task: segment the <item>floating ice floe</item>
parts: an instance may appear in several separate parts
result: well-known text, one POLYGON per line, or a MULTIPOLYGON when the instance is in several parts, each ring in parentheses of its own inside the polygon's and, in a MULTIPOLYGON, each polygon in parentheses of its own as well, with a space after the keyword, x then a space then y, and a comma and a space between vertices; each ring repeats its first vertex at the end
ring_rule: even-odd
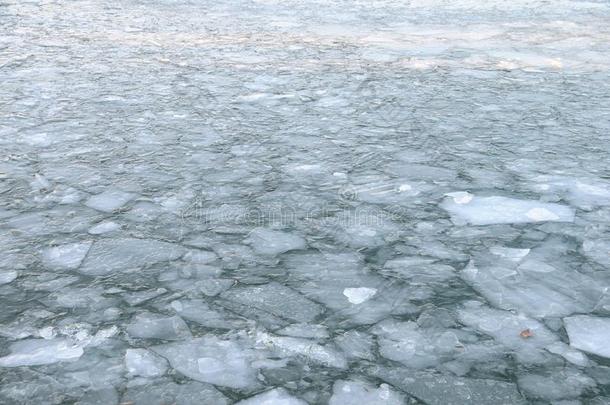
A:
POLYGON ((525 400, 514 383, 490 379, 481 379, 460 377, 449 374, 441 374, 434 372, 414 372, 408 369, 396 369, 380 367, 375 370, 374 375, 402 390, 428 405, 458 405, 469 404, 492 405, 511 405, 526 404, 525 400))
POLYGON ((90 249, 92 242, 80 242, 76 243, 72 243, 49 248, 45 249, 42 253, 42 262, 45 267, 55 270, 71 270, 79 267, 90 249))
POLYGON ((377 389, 374 385, 360 381, 347 381, 339 380, 334 383, 333 388, 333 394, 329 401, 328 405, 351 405, 356 404, 379 405, 399 405, 404 404, 404 398, 397 391, 393 389, 387 384, 381 384, 377 389))
POLYGON ((162 315, 150 313, 143 313, 135 316, 134 320, 126 327, 127 333, 132 337, 136 338, 151 339, 174 340, 180 340, 191 336, 190 330, 184 321, 178 316, 167 317, 162 315))
POLYGON ((529 399, 543 400, 548 401, 554 404, 558 403, 563 404, 562 400, 568 401, 582 395, 584 391, 593 389, 597 386, 595 380, 576 368, 570 367, 560 368, 559 367, 536 372, 529 371, 518 376, 517 380, 519 388, 524 392, 529 399))
POLYGON ((579 365, 586 365, 588 361, 583 355, 571 349, 559 340, 558 336, 553 333, 542 323, 523 315, 486 307, 477 302, 468 302, 458 313, 460 322, 480 332, 493 337, 496 341, 513 351, 521 363, 542 363, 546 361, 546 351, 560 355, 570 362, 579 365))
POLYGON ((550 239, 533 249, 520 249, 497 246, 490 247, 489 252, 482 251, 474 255, 472 260, 460 273, 461 277, 494 305, 507 310, 516 309, 536 318, 565 316, 593 310, 603 296, 605 285, 589 276, 566 264, 570 247, 561 241, 550 239))
POLYGON ((597 239, 595 240, 584 240, 582 247, 582 252, 588 257, 594 261, 606 267, 610 267, 610 239, 597 239))
POLYGON ((564 205, 528 200, 523 200, 499 196, 483 197, 478 197, 466 192, 448 193, 447 198, 439 205, 451 214, 452 221, 457 224, 485 225, 511 223, 532 223, 549 221, 564 222, 573 222, 575 213, 573 209, 564 205))
POLYGON ((106 190, 103 192, 90 197, 85 203, 85 205, 96 210, 109 213, 114 211, 120 208, 128 202, 135 198, 135 194, 112 188, 106 190))
POLYGON ((67 339, 61 338, 53 339, 27 339, 13 343, 9 346, 10 354, 0 358, 0 367, 9 367, 32 366, 52 364, 62 361, 72 361, 81 357, 84 352, 83 348, 79 345, 75 345, 67 339))
POLYGON ((110 221, 106 221, 108 222, 104 222, 97 224, 89 229, 88 232, 89 234, 96 235, 108 233, 117 230, 121 227, 118 223, 110 221))
POLYGON ((288 251, 302 249, 306 249, 306 241, 301 237, 297 235, 265 228, 255 228, 248 236, 245 242, 249 243, 257 253, 265 255, 274 256, 288 251))
POLYGON ((307 361, 319 364, 328 367, 343 369, 347 367, 347 361, 344 355, 332 345, 322 345, 308 339, 282 336, 277 336, 260 331, 257 335, 257 342, 282 357, 293 356, 305 358, 307 361))
POLYGON ((127 384, 126 390, 120 400, 109 400, 105 398, 101 400, 97 398, 89 402, 82 401, 83 405, 105 404, 164 405, 168 404, 193 405, 197 404, 214 405, 227 405, 232 403, 212 385, 195 381, 190 381, 178 384, 170 380, 164 379, 155 379, 151 384, 149 380, 134 379, 129 382, 132 384, 127 384))
POLYGON ((133 376, 154 377, 162 375, 167 371, 168 367, 167 360, 148 350, 144 349, 127 349, 125 356, 125 363, 128 373, 133 376))
POLYGON ((610 358, 610 318, 604 318, 585 315, 578 315, 570 317, 564 318, 564 322, 571 346, 577 349, 603 357, 610 358))
POLYGON ((377 289, 373 288, 361 287, 356 287, 354 288, 345 288, 343 291, 343 295, 347 297, 348 301, 353 304, 360 304, 367 301, 377 294, 377 289))
POLYGON ((15 280, 18 276, 18 272, 14 270, 0 270, 0 285, 2 285, 10 283, 15 280))
POLYGON ((178 245, 166 242, 150 239, 121 238, 117 239, 105 239, 95 242, 91 248, 87 257, 78 271, 88 275, 104 275, 117 271, 129 269, 177 259, 184 254, 185 249, 178 245))
POLYGON ((236 405, 307 405, 307 402, 291 395, 283 388, 276 388, 238 402, 237 401, 236 405))
POLYGON ((532 183, 529 187, 534 191, 540 193, 558 193, 573 204, 584 209, 590 209, 595 206, 606 206, 610 205, 610 183, 599 178, 573 178, 557 176, 542 175, 531 178, 532 183))
POLYGON ((221 297, 227 300, 235 302, 262 310, 281 317, 299 322, 309 322, 323 312, 323 307, 288 287, 282 285, 278 283, 273 282, 264 285, 243 287, 236 287, 222 293, 221 297))
POLYGON ((240 389, 257 385, 255 369, 250 365, 253 355, 253 351, 232 340, 224 340, 208 335, 204 337, 152 347, 151 350, 167 359, 173 368, 185 376, 198 381, 231 388, 240 389))
POLYGON ((384 357, 394 361, 400 362, 411 368, 420 369, 439 365, 443 357, 448 358, 457 353, 461 345, 455 333, 449 330, 443 331, 429 331, 421 328, 413 321, 403 322, 388 319, 377 324, 371 331, 377 336, 380 354, 384 357))

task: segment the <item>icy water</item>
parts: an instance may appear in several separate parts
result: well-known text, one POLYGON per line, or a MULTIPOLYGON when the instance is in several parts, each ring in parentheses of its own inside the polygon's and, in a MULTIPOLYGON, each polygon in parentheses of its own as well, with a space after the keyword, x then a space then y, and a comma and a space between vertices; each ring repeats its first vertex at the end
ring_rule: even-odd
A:
POLYGON ((473 0, 351 1, 1 1, 0 10, 0 403, 5 404, 381 404, 610 404, 610 4, 606 1, 473 0))

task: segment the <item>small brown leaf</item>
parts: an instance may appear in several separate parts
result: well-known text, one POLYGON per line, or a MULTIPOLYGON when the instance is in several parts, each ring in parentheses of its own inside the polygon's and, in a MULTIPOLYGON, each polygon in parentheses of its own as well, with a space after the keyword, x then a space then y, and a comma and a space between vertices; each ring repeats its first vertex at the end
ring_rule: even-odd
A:
POLYGON ((529 329, 525 329, 520 332, 520 337, 526 339, 532 337, 533 335, 532 331, 528 328, 529 329))

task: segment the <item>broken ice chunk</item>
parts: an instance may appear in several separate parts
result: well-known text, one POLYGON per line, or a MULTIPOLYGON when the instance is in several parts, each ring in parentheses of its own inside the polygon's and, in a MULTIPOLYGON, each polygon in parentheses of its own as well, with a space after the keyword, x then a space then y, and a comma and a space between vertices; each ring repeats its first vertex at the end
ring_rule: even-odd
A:
POLYGON ((370 361, 374 361, 373 348, 374 343, 372 336, 368 334, 354 330, 349 330, 336 338, 335 341, 338 347, 345 353, 348 358, 353 359, 362 358, 370 361))
POLYGON ((59 338, 54 339, 28 339, 16 342, 10 345, 11 354, 0 358, 0 367, 14 367, 43 365, 56 363, 62 361, 75 360, 81 357, 84 352, 82 347, 74 345, 67 339, 59 338))
POLYGON ((586 240, 583 242, 582 249, 583 253, 592 260, 606 267, 610 267, 610 240, 599 239, 597 240, 586 240))
POLYGON ((88 232, 89 234, 96 235, 112 232, 120 228, 120 224, 110 221, 106 222, 103 222, 96 225, 89 229, 88 232))
POLYGON ((591 312, 604 294, 604 284, 598 282, 588 275, 580 272, 565 263, 569 258, 569 247, 560 242, 550 239, 526 254, 526 249, 511 249, 497 246, 490 249, 491 255, 484 251, 476 255, 461 273, 461 277, 495 306, 506 310, 517 309, 537 319, 550 316, 561 317, 577 313, 591 312))
POLYGON ((125 362, 127 370, 132 376, 153 377, 163 375, 166 371, 168 367, 167 360, 146 349, 127 349, 125 356, 125 362))
POLYGON ((205 301, 197 299, 191 300, 172 301, 170 305, 173 310, 184 319, 198 323, 209 328, 228 329, 243 327, 245 326, 245 321, 238 319, 223 311, 218 311, 211 308, 205 301))
POLYGON ((448 331, 437 333, 432 333, 419 327, 416 323, 411 321, 405 322, 399 322, 392 319, 387 319, 376 325, 372 330, 374 334, 378 336, 379 352, 383 357, 402 363, 409 367, 420 369, 438 365, 441 361, 442 356, 450 355, 457 352, 461 345, 455 333, 448 331))
POLYGON ((610 358, 610 318, 603 318, 584 315, 578 315, 564 318, 564 322, 571 346, 577 349, 603 357, 610 358))
POLYGON ((311 324, 301 323, 299 324, 292 324, 287 326, 276 332, 278 334, 288 336, 298 337, 302 338, 319 339, 324 339, 330 337, 326 326, 322 325, 317 325, 311 324))
POLYGON ((69 270, 78 268, 87 254, 93 242, 84 242, 82 243, 72 243, 49 248, 45 249, 42 253, 42 262, 45 267, 56 270, 69 270))
POLYGON ((374 288, 361 287, 357 288, 345 288, 343 291, 343 295, 347 297, 348 301, 353 304, 360 304, 367 301, 377 294, 377 289, 374 288))
POLYGON ((106 239, 98 241, 91 247, 90 251, 79 272, 89 275, 105 275, 116 271, 148 265, 164 261, 176 260, 184 254, 184 248, 178 245, 166 242, 150 239, 121 238, 123 239, 106 239))
POLYGON ((540 399, 550 401, 554 404, 560 403, 555 401, 563 399, 577 398, 586 390, 595 388, 596 384, 594 380, 577 369, 566 368, 564 369, 554 369, 540 374, 528 372, 518 377, 518 384, 521 390, 527 395, 529 399, 540 399))
POLYGON ((213 262, 218 259, 217 255, 214 252, 201 250, 190 250, 184 255, 183 260, 187 262, 199 264, 207 264, 213 262))
POLYGON ((135 318, 126 328, 127 333, 132 337, 137 338, 151 339, 178 340, 191 336, 190 330, 184 321, 179 316, 166 317, 161 315, 150 313, 137 314, 135 318))
POLYGON ((277 388, 270 390, 238 402, 236 405, 307 405, 307 402, 304 401, 289 394, 285 389, 281 388, 277 388))
MULTIPOLYGON (((231 402, 215 388, 211 385, 195 381, 191 381, 178 384, 174 382, 163 379, 156 379, 153 383, 149 384, 138 381, 133 381, 133 384, 128 384, 127 389, 121 399, 120 404, 126 405, 226 405, 231 402)), ((113 402, 107 401, 101 401, 84 404, 79 403, 76 405, 94 405, 119 404, 118 400, 113 402)))
POLYGON ((323 311, 323 307, 312 301, 295 291, 278 283, 273 282, 265 285, 240 288, 233 288, 221 294, 222 298, 268 312, 274 315, 300 322, 308 322, 312 320, 323 311))
POLYGON ((166 358, 174 369, 192 379, 202 382, 239 389, 255 386, 257 384, 254 370, 250 365, 251 350, 246 349, 236 342, 229 340, 221 340, 217 337, 209 335, 199 338, 152 347, 151 350, 166 358))
POLYGON ((99 194, 92 196, 86 201, 85 205, 96 210, 109 213, 121 207, 134 198, 135 194, 116 189, 110 188, 99 194))
POLYGON ((551 203, 547 203, 531 200, 522 200, 498 196, 484 197, 473 196, 472 198, 451 193, 449 198, 445 199, 440 206, 451 214, 452 221, 457 224, 468 223, 474 225, 482 225, 512 223, 531 223, 547 221, 568 222, 574 222, 574 210, 567 206, 551 203))
POLYGON ((159 217, 164 211, 162 207, 147 201, 141 201, 136 203, 135 203, 133 207, 125 214, 125 218, 132 221, 137 222, 144 222, 151 221, 159 217))
POLYGON ((306 241, 301 237, 297 235, 265 228, 255 228, 249 235, 245 242, 251 245, 252 247, 257 253, 265 255, 274 256, 292 250, 306 249, 306 241))
POLYGON ((543 349, 557 342, 559 338, 539 322, 523 315, 517 315, 510 312, 487 307, 478 302, 469 302, 457 313, 460 322, 494 338, 498 342, 513 350, 520 361, 533 363, 541 361, 544 357, 543 349))
POLYGON ((505 258, 511 261, 518 262, 526 256, 527 256, 531 249, 521 249, 511 248, 500 246, 494 246, 489 249, 492 254, 505 258))
POLYGON ((289 356, 299 356, 304 358, 309 361, 325 366, 343 369, 347 367, 347 361, 342 353, 333 348, 332 345, 321 345, 311 341, 312 340, 292 337, 275 336, 264 332, 257 333, 257 341, 270 349, 282 357, 289 356))
POLYGON ((468 192, 455 192, 451 193, 447 193, 446 195, 450 197, 452 197, 454 203, 459 204, 467 204, 471 202, 474 196, 474 195, 468 192))
POLYGON ((351 405, 360 403, 370 405, 400 405, 405 402, 401 395, 387 384, 382 384, 376 389, 374 385, 360 381, 340 381, 335 382, 333 389, 333 394, 329 401, 329 405, 351 405))
POLYGON ((10 283, 15 280, 18 276, 18 272, 14 270, 0 270, 0 285, 2 285, 10 283))
POLYGON ((407 392, 426 404, 431 405, 461 405, 466 404, 489 405, 509 405, 526 404, 514 383, 488 379, 473 379, 440 374, 432 372, 413 372, 407 369, 400 369, 378 368, 374 374, 378 377, 407 392))

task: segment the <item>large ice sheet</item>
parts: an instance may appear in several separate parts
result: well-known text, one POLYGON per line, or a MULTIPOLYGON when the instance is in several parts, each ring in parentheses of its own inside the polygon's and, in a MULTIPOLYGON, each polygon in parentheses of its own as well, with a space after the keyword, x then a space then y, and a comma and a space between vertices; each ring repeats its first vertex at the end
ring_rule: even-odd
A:
POLYGON ((571 346, 577 349, 603 357, 610 358, 610 318, 599 317, 584 315, 578 315, 570 317, 564 318, 564 322, 571 346))
POLYGON ((84 352, 82 347, 73 343, 67 339, 61 338, 53 339, 27 339, 10 344, 10 354, 0 358, 0 367, 9 367, 32 366, 52 364, 63 361, 72 361, 76 360, 82 356, 84 352))
POLYGON ((84 259, 92 244, 89 240, 88 242, 80 242, 51 247, 42 251, 42 262, 45 267, 55 270, 70 270, 78 268, 84 259))
POLYGON ((185 249, 179 245, 152 239, 120 238, 116 239, 105 239, 95 242, 91 248, 87 257, 78 271, 88 275, 105 275, 110 273, 132 269, 154 264, 160 262, 168 261, 177 259, 185 253, 185 249))
POLYGON ((461 277, 494 305, 507 310, 516 309, 536 318, 565 316, 575 313, 592 311, 603 297, 608 284, 595 279, 590 275, 581 273, 577 268, 566 263, 570 258, 569 252, 570 246, 559 240, 549 240, 534 249, 519 249, 502 246, 493 246, 477 253, 473 259, 460 273, 461 277))
POLYGON ((257 253, 273 256, 292 250, 303 249, 306 247, 306 241, 300 236, 295 234, 279 231, 263 228, 255 228, 248 236, 246 242, 250 244, 257 253))
POLYGON ((474 225, 483 225, 511 223, 534 223, 550 221, 559 222, 573 222, 575 213, 573 209, 564 205, 528 200, 524 200, 500 196, 480 197, 464 192, 450 193, 440 206, 450 213, 453 221, 458 224, 468 223, 474 225))
POLYGON ((318 304, 306 298, 302 295, 295 291, 278 283, 272 283, 274 282, 259 286, 237 287, 231 289, 221 294, 222 298, 262 310, 281 317, 301 322, 309 322, 323 312, 323 308, 318 304))
POLYGON ((250 363, 252 359, 252 350, 235 341, 221 339, 209 335, 203 337, 151 347, 154 352, 166 358, 174 369, 188 377, 195 380, 221 386, 238 389, 256 386, 256 374, 250 363))

